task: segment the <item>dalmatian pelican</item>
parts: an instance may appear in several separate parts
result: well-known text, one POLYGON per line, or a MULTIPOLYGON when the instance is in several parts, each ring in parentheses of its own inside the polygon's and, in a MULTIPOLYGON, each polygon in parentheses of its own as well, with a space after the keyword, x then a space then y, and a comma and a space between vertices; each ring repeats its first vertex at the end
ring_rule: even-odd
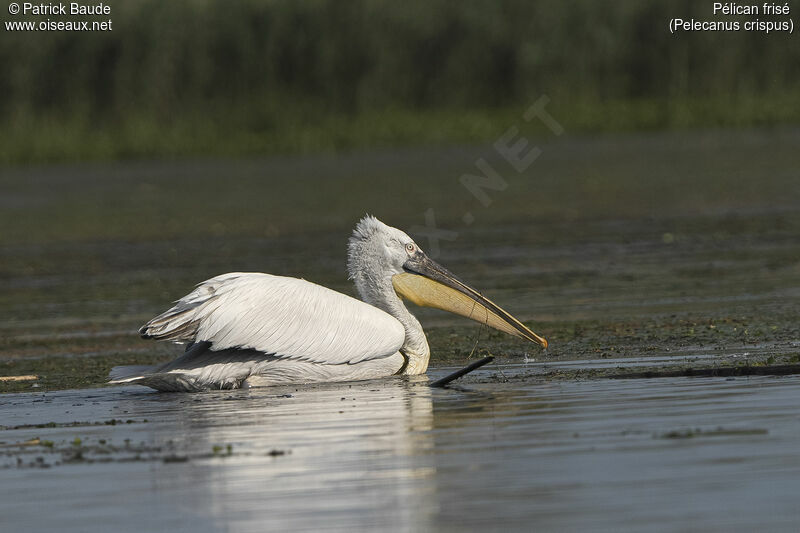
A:
POLYGON ((134 383, 165 391, 192 391, 286 384, 365 380, 397 375, 416 375, 426 373, 430 356, 429 346, 419 321, 407 310, 404 301, 449 311, 547 348, 547 341, 433 260, 405 233, 368 215, 359 221, 349 240, 347 268, 361 301, 302 279, 259 273, 227 273, 203 282, 169 309, 146 323, 139 331, 143 338, 171 341, 188 345, 184 354, 159 367, 115 367, 111 372, 111 383, 134 383))

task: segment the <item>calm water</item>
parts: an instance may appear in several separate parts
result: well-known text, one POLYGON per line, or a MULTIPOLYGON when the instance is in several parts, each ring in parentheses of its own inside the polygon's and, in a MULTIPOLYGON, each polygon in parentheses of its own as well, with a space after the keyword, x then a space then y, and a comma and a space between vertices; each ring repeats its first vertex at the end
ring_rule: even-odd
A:
MULTIPOLYGON (((715 367, 720 360, 793 362, 798 352, 797 300, 800 295, 800 190, 797 186, 798 129, 739 133, 704 132, 565 140, 542 146, 542 157, 524 174, 508 173, 508 166, 479 147, 233 161, 186 161, 7 169, 0 177, 0 363, 50 358, 132 365, 136 357, 173 358, 175 347, 139 340, 135 329, 202 280, 232 270, 299 276, 353 294, 345 273, 346 240, 356 220, 368 211, 411 233, 430 253, 432 244, 420 232, 426 208, 434 209, 438 225, 459 235, 441 243, 441 262, 552 341, 547 353, 532 350, 507 336, 483 337, 463 319, 432 310, 416 310, 434 347, 433 365, 464 360, 475 347, 531 364, 503 368, 505 383, 494 366, 448 390, 431 390, 425 381, 393 380, 347 385, 172 395, 131 387, 0 395, 0 531, 193 531, 385 530, 800 531, 800 443, 799 377, 554 381, 535 376, 546 368, 569 370, 675 364, 715 367), (491 208, 483 208, 458 180, 486 156, 508 180, 508 191, 491 191, 491 208)), ((60 371, 45 366, 30 371, 51 378, 60 371)), ((431 379, 449 371, 435 367, 431 379)))
MULTIPOLYGON (((0 516, 5 529, 36 531, 229 531, 234 532, 298 530, 471 530, 796 531, 800 523, 800 447, 800 412, 797 408, 799 377, 718 378, 545 382, 538 380, 480 383, 499 371, 492 367, 452 389, 430 389, 425 381, 388 380, 347 385, 187 394, 161 394, 135 387, 2 396, 0 441, 4 442, 0 476, 0 516), (49 445, 16 446, 37 436, 49 445), (114 419, 117 425, 87 425, 114 419), (52 422, 54 427, 29 427, 52 422)), ((528 370, 522 365, 502 368, 508 377, 528 370)))

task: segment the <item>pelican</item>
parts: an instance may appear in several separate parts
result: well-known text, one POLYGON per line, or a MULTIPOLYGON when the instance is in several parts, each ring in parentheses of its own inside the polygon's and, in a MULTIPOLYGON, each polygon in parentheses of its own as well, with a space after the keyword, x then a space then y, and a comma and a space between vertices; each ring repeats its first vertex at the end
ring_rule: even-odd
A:
POLYGON ((192 391, 287 384, 367 380, 397 375, 418 375, 426 372, 431 352, 420 322, 408 311, 403 301, 449 311, 547 348, 546 340, 427 256, 407 234, 368 215, 358 222, 349 240, 347 270, 361 301, 302 279, 259 273, 227 273, 200 283, 191 293, 176 301, 174 306, 146 323, 139 331, 142 338, 172 341, 187 346, 185 353, 160 367, 114 367, 110 383, 134 383, 165 391, 192 391))

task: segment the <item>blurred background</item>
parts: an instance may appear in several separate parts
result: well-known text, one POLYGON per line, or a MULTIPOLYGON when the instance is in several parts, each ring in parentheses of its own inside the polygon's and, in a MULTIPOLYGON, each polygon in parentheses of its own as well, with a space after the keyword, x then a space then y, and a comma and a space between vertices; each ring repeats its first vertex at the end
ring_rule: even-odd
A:
MULTIPOLYGON (((415 235, 424 248, 433 245, 422 230, 433 223, 453 233, 438 242, 442 262, 521 316, 552 340, 548 357, 642 354, 680 345, 690 348, 758 342, 774 351, 798 336, 794 303, 800 292, 800 199, 797 151, 800 136, 800 49, 796 36, 781 32, 668 32, 670 18, 714 20, 711 2, 657 0, 604 2, 479 1, 343 2, 132 0, 111 3, 111 32, 4 32, 0 41, 0 335, 0 354, 15 372, 30 358, 90 355, 79 364, 91 383, 100 382, 110 363, 145 362, 174 353, 136 338, 134 328, 202 280, 225 271, 252 270, 300 276, 352 293, 344 273, 346 235, 366 211, 415 235), (542 155, 520 174, 491 145, 514 126, 542 155), (487 160, 507 184, 500 190, 487 189, 488 206, 460 184, 460 176, 478 173, 477 160, 487 160), (564 134, 555 135, 542 121, 521 118, 542 95, 564 134)), ((422 313, 440 357, 466 357, 475 331, 436 314, 422 313)), ((525 348, 491 336, 488 349, 519 356, 525 348)))
POLYGON ((793 124, 800 118, 800 48, 788 33, 718 32, 668 33, 669 19, 739 20, 743 17, 712 16, 712 2, 656 0, 603 3, 573 0, 558 3, 514 0, 461 2, 445 1, 240 1, 112 1, 111 32, 4 32, 1 46, 0 161, 9 164, 205 155, 233 156, 293 152, 337 151, 379 146, 480 142, 494 137, 538 94, 548 94, 553 99, 552 110, 572 133, 793 124))

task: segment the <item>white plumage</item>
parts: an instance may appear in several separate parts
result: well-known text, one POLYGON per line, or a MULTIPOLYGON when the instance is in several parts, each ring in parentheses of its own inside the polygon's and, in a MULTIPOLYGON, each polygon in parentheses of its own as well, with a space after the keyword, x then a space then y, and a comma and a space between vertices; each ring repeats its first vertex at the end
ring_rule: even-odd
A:
MULTIPOLYGON (((116 367, 111 372, 112 383, 136 383, 167 391, 193 391, 202 389, 379 378, 395 374, 420 374, 426 371, 430 354, 428 344, 420 324, 405 307, 393 284, 397 276, 411 276, 415 268, 423 276, 430 275, 437 287, 451 291, 449 304, 468 294, 470 307, 494 306, 492 313, 505 313, 427 258, 408 235, 371 217, 366 217, 358 223, 349 242, 348 269, 363 302, 302 279, 258 273, 231 273, 218 276, 201 283, 169 309, 151 320, 140 329, 142 337, 188 344, 186 352, 174 360, 159 367, 116 367), (438 283, 456 288, 459 293, 438 283)), ((515 320, 508 315, 498 318, 507 329, 506 321, 515 320)), ((449 309, 438 302, 421 303, 449 309)), ((517 322, 511 334, 524 327, 517 322)), ((423 293, 422 301, 427 291, 415 278, 423 293)))
POLYGON ((184 342, 210 342, 216 351, 231 349, 251 349, 282 358, 325 364, 354 364, 371 359, 386 357, 398 351, 404 342, 404 329, 400 323, 384 311, 348 296, 301 279, 258 273, 228 273, 203 282, 191 293, 178 301, 174 307, 150 321, 142 331, 147 337, 184 342))

